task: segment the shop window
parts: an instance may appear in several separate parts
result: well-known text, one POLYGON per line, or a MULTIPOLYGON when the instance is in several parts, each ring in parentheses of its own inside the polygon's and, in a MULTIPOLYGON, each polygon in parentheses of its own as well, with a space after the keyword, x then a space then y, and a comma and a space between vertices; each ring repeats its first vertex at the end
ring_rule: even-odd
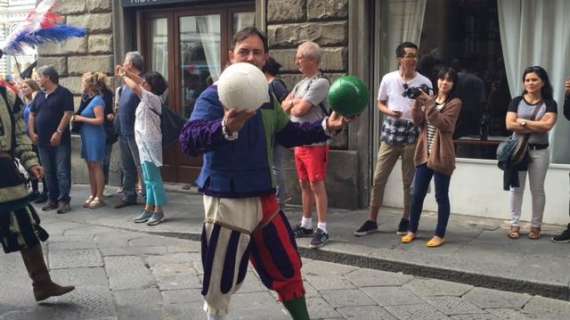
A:
POLYGON ((435 87, 437 71, 441 65, 450 65, 458 71, 460 80, 456 89, 463 101, 463 108, 457 124, 455 136, 457 157, 495 159, 497 145, 510 134, 505 127, 505 117, 511 97, 506 76, 501 43, 496 0, 486 0, 482 1, 426 1, 420 41, 420 57, 418 61, 418 71, 431 79, 435 87))

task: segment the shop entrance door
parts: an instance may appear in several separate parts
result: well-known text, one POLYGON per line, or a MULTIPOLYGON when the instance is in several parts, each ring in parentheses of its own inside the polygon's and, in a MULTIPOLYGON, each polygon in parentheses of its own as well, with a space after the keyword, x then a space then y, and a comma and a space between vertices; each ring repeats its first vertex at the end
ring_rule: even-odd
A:
MULTIPOLYGON (((244 27, 254 25, 254 7, 249 5, 226 6, 181 8, 148 11, 142 13, 143 47, 143 53, 146 59, 147 70, 157 71, 163 74, 169 82, 168 94, 166 99, 168 106, 186 118, 190 117, 193 111, 196 100, 202 92, 217 79, 227 61, 227 53, 231 45, 231 39, 234 33, 244 27)), ((162 171, 163 177, 166 181, 192 183, 198 175, 202 164, 202 156, 190 158, 180 152, 180 146, 176 144, 164 150, 164 166, 162 171)))

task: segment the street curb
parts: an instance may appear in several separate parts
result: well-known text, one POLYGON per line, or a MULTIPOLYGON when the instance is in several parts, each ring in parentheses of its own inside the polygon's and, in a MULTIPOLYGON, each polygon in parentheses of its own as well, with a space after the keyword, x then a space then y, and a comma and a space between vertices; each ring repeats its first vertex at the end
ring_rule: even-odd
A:
MULTIPOLYGON (((391 272, 399 272, 415 276, 438 279, 481 287, 487 288, 541 296, 566 301, 570 301, 570 288, 566 286, 507 278, 441 267, 428 266, 401 261, 382 258, 356 255, 344 252, 340 252, 323 249, 312 249, 308 247, 298 246, 299 253, 302 257, 322 261, 391 272)), ((201 235, 195 233, 149 232, 145 233, 162 236, 197 241, 201 241, 201 235)))

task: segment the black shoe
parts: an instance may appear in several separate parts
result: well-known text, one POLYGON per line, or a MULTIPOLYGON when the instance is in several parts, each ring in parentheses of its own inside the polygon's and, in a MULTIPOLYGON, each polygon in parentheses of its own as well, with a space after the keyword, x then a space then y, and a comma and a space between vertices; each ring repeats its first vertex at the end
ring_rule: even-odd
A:
POLYGON ((293 231, 295 238, 310 237, 313 235, 314 231, 313 229, 308 229, 303 227, 299 224, 293 228, 293 231))
POLYGON ((373 233, 378 232, 378 224, 375 222, 370 220, 366 220, 361 226, 361 227, 354 232, 354 236, 359 237, 367 235, 373 233))
POLYGON ((47 193, 42 193, 33 201, 36 205, 37 204, 45 203, 48 199, 47 193))
POLYGON ((70 203, 68 202, 60 201, 59 204, 59 208, 58 206, 57 213, 60 214, 64 214, 71 211, 70 203))
POLYGON ((403 235, 407 234, 408 229, 409 225, 409 220, 404 218, 402 218, 399 224, 397 233, 395 234, 399 235, 403 235))
POLYGON ((53 210, 58 209, 58 204, 55 202, 51 202, 50 200, 43 208, 42 206, 42 211, 49 211, 53 210))
POLYGON ((569 224, 566 230, 565 230, 560 234, 552 238, 552 241, 555 242, 570 242, 570 224, 569 224))
POLYGON ((131 201, 121 200, 121 201, 113 207, 116 209, 118 209, 123 208, 129 206, 137 205, 136 199, 135 201, 131 201))
POLYGON ((327 243, 329 239, 329 235, 322 230, 318 228, 317 228, 316 232, 315 232, 310 244, 310 248, 319 248, 323 246, 327 243))

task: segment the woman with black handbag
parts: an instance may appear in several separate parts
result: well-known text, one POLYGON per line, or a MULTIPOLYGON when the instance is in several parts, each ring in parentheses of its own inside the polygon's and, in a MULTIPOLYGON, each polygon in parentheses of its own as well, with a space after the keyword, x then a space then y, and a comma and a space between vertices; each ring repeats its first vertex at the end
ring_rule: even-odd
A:
POLYGON ((508 108, 506 119, 506 128, 513 132, 514 137, 522 137, 527 139, 527 149, 529 161, 527 171, 519 171, 519 187, 510 187, 511 226, 508 237, 517 240, 520 236, 520 221, 522 204, 526 178, 528 172, 532 201, 532 215, 530 231, 528 235, 529 239, 536 240, 540 238, 541 227, 545 205, 545 198, 544 183, 549 163, 549 141, 548 134, 556 122, 557 118, 557 105, 553 98, 553 90, 547 73, 541 66, 532 66, 525 69, 522 77, 524 88, 521 96, 513 98, 508 108))

